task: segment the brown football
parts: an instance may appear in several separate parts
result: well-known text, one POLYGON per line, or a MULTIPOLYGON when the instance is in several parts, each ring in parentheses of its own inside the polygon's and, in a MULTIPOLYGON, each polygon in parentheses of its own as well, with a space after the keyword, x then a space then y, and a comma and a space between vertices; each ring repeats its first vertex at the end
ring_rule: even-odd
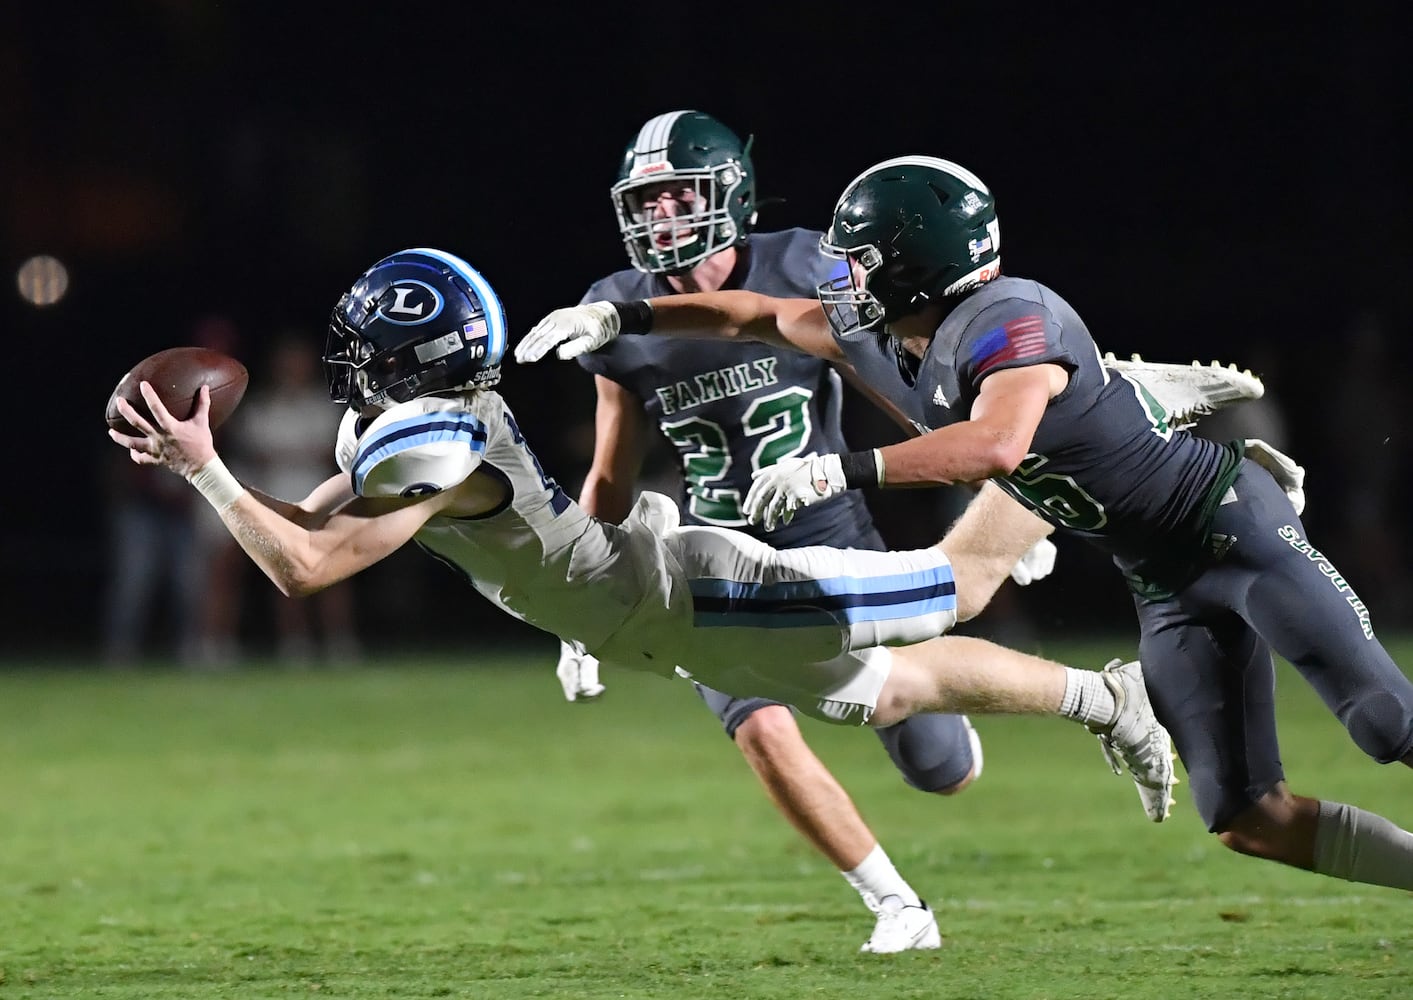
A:
POLYGON ((124 398, 142 415, 150 419, 150 413, 138 387, 141 381, 149 382, 171 414, 178 419, 188 419, 194 410, 200 385, 210 386, 211 403, 209 417, 210 426, 214 429, 229 417, 242 399, 248 385, 248 373, 244 365, 223 353, 199 347, 178 347, 156 353, 138 363, 119 382, 109 399, 106 410, 106 420, 109 427, 130 435, 140 433, 122 417, 117 408, 117 399, 124 398))

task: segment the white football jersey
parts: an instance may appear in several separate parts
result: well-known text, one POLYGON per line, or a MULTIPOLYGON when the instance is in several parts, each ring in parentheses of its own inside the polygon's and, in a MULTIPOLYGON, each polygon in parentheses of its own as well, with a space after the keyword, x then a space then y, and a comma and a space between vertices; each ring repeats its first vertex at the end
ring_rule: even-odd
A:
MULTIPOLYGON (((645 537, 634 543, 632 525, 621 528, 592 519, 546 474, 524 440, 507 405, 497 392, 481 390, 460 394, 421 397, 392 407, 361 429, 356 411, 346 414, 339 431, 336 456, 340 469, 351 476, 355 494, 372 497, 410 496, 452 488, 480 469, 506 482, 511 494, 503 507, 476 517, 434 516, 415 536, 416 543, 457 571, 481 594, 514 616, 560 637, 580 641, 589 651, 598 648, 644 604, 661 616, 672 598, 672 577, 661 542, 645 537)), ((674 609, 690 629, 690 595, 681 595, 687 606, 674 609)), ((637 665, 670 674, 673 663, 637 665)))
POLYGON ((591 518, 546 476, 497 392, 481 391, 419 398, 384 411, 365 427, 352 411, 340 427, 336 458, 359 496, 413 496, 453 488, 477 471, 500 478, 511 490, 502 507, 476 517, 434 516, 417 532, 415 542, 463 575, 475 589, 511 615, 567 640, 574 640, 608 664, 671 676, 679 665, 712 687, 742 697, 759 695, 795 705, 821 719, 855 723, 866 721, 889 671, 886 646, 915 642, 943 633, 955 623, 955 586, 947 556, 935 548, 897 553, 815 547, 777 550, 742 533, 709 527, 680 527, 678 509, 662 495, 645 492, 621 527, 591 518))

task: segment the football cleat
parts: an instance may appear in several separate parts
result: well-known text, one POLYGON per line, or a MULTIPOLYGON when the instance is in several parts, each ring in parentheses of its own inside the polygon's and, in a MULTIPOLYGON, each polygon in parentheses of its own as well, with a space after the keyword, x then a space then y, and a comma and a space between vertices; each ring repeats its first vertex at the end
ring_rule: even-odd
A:
POLYGON ((877 921, 871 937, 861 946, 860 951, 866 953, 896 953, 908 950, 924 950, 940 948, 943 941, 933 912, 922 899, 915 905, 907 905, 898 895, 889 895, 882 900, 877 909, 877 921))
POLYGON ((1155 823, 1167 819, 1174 801, 1172 790, 1177 783, 1171 737, 1154 715, 1146 690, 1139 661, 1124 663, 1116 658, 1105 666, 1101 676, 1116 698, 1115 720, 1102 729, 1091 729, 1098 737, 1105 758, 1115 775, 1122 775, 1126 770, 1134 780, 1146 815, 1155 823))
POLYGON ((1127 361, 1119 361, 1112 352, 1103 357, 1104 366, 1140 383, 1167 412, 1169 425, 1175 428, 1191 427, 1199 419, 1234 403, 1261 398, 1264 393, 1264 383, 1249 370, 1240 370, 1235 364, 1223 366, 1216 360, 1207 365, 1194 361, 1189 365, 1146 362, 1136 353, 1127 361))

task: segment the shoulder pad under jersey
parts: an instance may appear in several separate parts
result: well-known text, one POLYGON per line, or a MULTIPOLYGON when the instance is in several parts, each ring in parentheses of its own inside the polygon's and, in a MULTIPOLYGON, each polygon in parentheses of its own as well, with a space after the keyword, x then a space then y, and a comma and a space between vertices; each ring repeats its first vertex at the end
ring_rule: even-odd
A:
POLYGON ((379 415, 359 436, 349 470, 354 491, 358 496, 379 497, 413 496, 438 492, 461 484, 481 463, 488 438, 485 421, 475 412, 469 398, 429 396, 399 404, 379 415))
POLYGON ((351 471, 358 441, 358 411, 350 407, 345 412, 341 420, 336 439, 335 458, 337 469, 346 474, 351 471))

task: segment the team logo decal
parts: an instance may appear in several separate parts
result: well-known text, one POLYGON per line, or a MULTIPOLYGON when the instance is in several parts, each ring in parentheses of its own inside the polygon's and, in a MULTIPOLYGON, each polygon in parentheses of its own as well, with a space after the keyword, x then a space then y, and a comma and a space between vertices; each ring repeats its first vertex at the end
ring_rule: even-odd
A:
POLYGON ((375 314, 379 318, 397 325, 419 325, 430 321, 439 315, 445 305, 441 293, 426 283, 413 279, 398 279, 383 297, 375 314))

